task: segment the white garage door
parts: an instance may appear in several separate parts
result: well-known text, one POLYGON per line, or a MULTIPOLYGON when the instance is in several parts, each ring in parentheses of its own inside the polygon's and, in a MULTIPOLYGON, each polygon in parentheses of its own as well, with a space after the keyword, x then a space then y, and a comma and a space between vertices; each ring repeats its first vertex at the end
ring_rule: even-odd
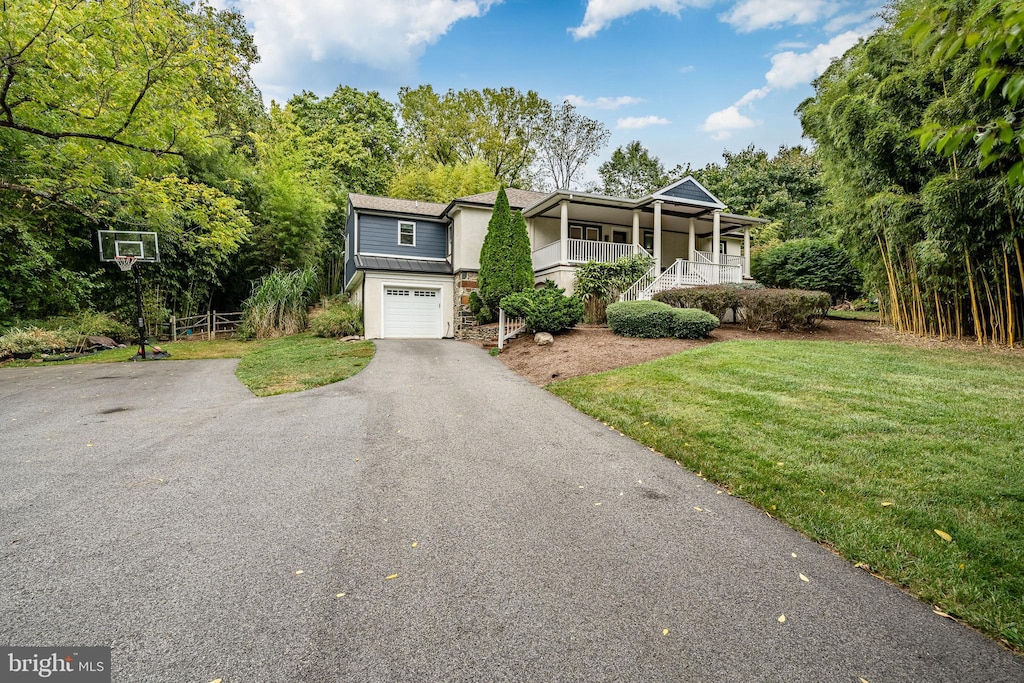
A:
POLYGON ((384 286, 383 334, 384 338, 440 338, 442 314, 440 291, 436 289, 384 286))

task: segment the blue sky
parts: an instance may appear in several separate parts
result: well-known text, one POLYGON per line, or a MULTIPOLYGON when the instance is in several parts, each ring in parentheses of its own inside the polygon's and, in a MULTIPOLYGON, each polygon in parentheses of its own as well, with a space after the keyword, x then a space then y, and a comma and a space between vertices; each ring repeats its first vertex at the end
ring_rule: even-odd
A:
POLYGON ((263 59, 253 74, 266 98, 281 101, 304 89, 326 96, 339 84, 376 91, 394 102, 399 86, 430 83, 437 90, 510 86, 537 92, 554 103, 569 98, 581 112, 604 122, 612 132, 611 142, 589 169, 588 178, 595 179, 594 167, 617 147, 637 138, 669 167, 678 163, 698 166, 720 160, 723 149, 738 150, 752 143, 769 151, 803 142, 794 108, 813 92, 809 83, 837 56, 878 25, 879 2, 860 0, 575 0, 560 2, 535 0, 218 0, 216 4, 229 4, 245 13, 263 59))

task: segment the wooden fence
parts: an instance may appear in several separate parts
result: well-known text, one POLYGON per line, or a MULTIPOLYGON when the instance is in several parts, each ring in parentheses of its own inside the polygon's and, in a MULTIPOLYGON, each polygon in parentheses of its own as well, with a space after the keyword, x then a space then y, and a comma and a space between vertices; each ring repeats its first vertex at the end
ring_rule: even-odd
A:
POLYGON ((242 316, 242 312, 219 313, 214 310, 204 314, 179 318, 171 316, 168 323, 170 340, 176 342, 179 338, 186 339, 215 339, 219 335, 228 335, 238 330, 242 316))

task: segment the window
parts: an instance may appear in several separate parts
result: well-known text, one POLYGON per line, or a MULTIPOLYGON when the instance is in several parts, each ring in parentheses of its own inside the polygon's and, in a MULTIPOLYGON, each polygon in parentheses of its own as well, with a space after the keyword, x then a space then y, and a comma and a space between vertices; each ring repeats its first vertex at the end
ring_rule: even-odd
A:
POLYGON ((727 245, 726 241, 722 240, 721 239, 719 246, 719 253, 722 254, 726 254, 727 252, 727 245))
POLYGON ((627 233, 623 231, 613 231, 612 238, 612 242, 619 244, 624 244, 628 243, 627 233))
POLYGON ((415 246, 415 223, 409 222, 399 221, 398 226, 398 241, 399 245, 410 246, 415 246))
POLYGON ((585 239, 595 241, 600 241, 600 228, 595 226, 591 226, 569 225, 569 237, 572 239, 585 239))
POLYGON ((647 251, 652 252, 654 248, 654 235, 653 231, 643 231, 643 246, 647 251))

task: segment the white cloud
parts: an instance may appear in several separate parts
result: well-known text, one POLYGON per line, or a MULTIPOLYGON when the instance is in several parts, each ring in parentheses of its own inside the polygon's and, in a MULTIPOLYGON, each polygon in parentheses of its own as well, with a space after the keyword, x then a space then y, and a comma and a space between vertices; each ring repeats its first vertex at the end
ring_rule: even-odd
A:
POLYGON ((625 106, 636 104, 644 101, 640 98, 630 96, 608 97, 599 97, 593 100, 589 100, 582 96, 571 94, 566 96, 562 99, 576 107, 612 110, 625 106))
POLYGON ((696 69, 694 65, 685 65, 679 68, 679 73, 686 74, 692 72, 696 69))
POLYGON ((770 87, 766 86, 764 87, 748 91, 744 96, 737 101, 735 106, 740 107, 751 103, 757 100, 762 99, 771 91, 770 87))
POLYGON ((621 129, 636 129, 643 128, 654 125, 665 125, 671 122, 667 119, 653 115, 641 117, 628 117, 617 119, 616 128, 621 129))
POLYGON ((835 12, 837 8, 830 0, 743 0, 718 18, 733 26, 741 33, 754 31, 760 29, 777 27, 788 24, 805 24, 812 23, 835 12))
POLYGON ((678 15, 681 10, 688 6, 702 6, 708 4, 709 0, 588 0, 584 18, 582 24, 578 27, 568 29, 577 40, 592 37, 614 21, 621 18, 640 11, 656 9, 669 14, 678 15))
POLYGON ((829 42, 820 44, 810 51, 802 53, 788 51, 775 54, 771 60, 772 66, 765 76, 767 85, 770 89, 786 89, 808 83, 826 70, 832 60, 840 56, 866 35, 858 31, 848 31, 832 38, 829 42))
POLYGON ((722 110, 710 114, 700 128, 701 130, 712 134, 712 138, 716 140, 725 140, 732 136, 733 131, 750 128, 759 124, 755 121, 739 112, 738 105, 733 105, 722 110))
POLYGON ((804 49, 810 47, 810 44, 802 41, 783 41, 774 46, 774 50, 785 50, 804 49))
POLYGON ((253 71, 265 80, 274 81, 284 77, 296 63, 337 59, 385 70, 405 69, 421 56, 425 48, 447 32, 452 25, 460 20, 481 16, 500 0, 330 0, 219 0, 242 11, 250 24, 262 59, 253 71))

